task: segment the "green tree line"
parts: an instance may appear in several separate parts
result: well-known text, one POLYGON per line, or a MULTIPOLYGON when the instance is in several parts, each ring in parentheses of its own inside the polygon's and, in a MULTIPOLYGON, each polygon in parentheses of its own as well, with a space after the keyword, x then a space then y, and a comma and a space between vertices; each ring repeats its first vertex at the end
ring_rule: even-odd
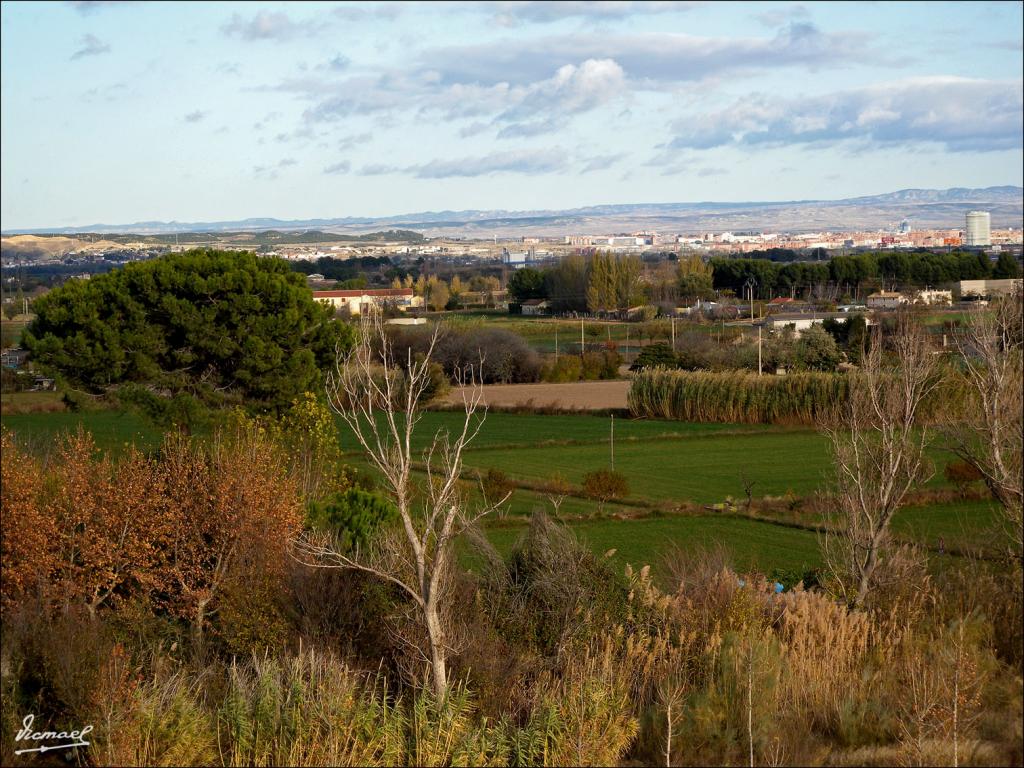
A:
POLYGON ((985 253, 953 252, 948 253, 928 252, 871 252, 848 256, 837 256, 826 262, 798 262, 780 263, 763 259, 712 258, 713 288, 734 290, 739 295, 750 278, 755 282, 755 297, 766 298, 781 294, 791 295, 811 286, 833 284, 847 291, 858 291, 864 286, 885 283, 908 287, 923 287, 974 279, 999 279, 1019 277, 1022 271, 1013 256, 1004 251, 994 265, 985 253))

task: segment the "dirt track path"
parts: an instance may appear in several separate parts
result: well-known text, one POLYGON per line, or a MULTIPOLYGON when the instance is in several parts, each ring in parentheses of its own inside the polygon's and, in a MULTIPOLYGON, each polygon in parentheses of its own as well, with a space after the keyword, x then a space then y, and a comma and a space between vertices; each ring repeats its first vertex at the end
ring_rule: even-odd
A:
MULTIPOLYGON (((484 401, 487 405, 499 408, 531 406, 539 408, 558 408, 570 410, 588 410, 621 409, 627 407, 627 395, 631 382, 626 380, 584 382, 495 385, 485 385, 484 390, 484 401)), ((445 403, 454 405, 462 402, 462 388, 453 388, 444 399, 445 403)))

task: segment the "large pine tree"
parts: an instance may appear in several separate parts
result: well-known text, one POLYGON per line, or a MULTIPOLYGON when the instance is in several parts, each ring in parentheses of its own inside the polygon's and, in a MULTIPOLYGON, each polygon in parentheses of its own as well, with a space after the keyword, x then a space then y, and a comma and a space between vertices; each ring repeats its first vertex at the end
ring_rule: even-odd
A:
POLYGON ((197 250, 139 263, 87 280, 73 280, 36 301, 37 318, 23 336, 35 363, 62 378, 70 387, 93 394, 115 394, 146 406, 152 416, 166 415, 170 403, 178 414, 207 406, 242 404, 261 411, 281 409, 300 393, 319 387, 321 368, 334 360, 336 344, 351 339, 350 328, 333 319, 331 309, 315 302, 302 275, 291 270, 286 262, 245 253, 197 250))

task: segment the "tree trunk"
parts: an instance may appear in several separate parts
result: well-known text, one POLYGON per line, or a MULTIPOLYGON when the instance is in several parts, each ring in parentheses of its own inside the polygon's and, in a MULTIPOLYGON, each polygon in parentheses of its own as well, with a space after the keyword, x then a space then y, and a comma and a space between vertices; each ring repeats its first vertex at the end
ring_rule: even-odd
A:
POLYGON ((438 615, 436 604, 431 600, 424 606, 424 613, 430 647, 432 678, 435 695, 439 702, 446 696, 447 686, 446 653, 444 643, 444 635, 438 615))
POLYGON ((861 571, 858 589, 854 602, 854 607, 858 608, 862 607, 870 588, 873 574, 878 562, 878 541, 872 542, 863 567, 861 571))
POLYGON ((206 609, 209 601, 205 599, 197 602, 195 615, 193 620, 192 633, 194 645, 198 649, 202 648, 204 637, 204 628, 206 609))

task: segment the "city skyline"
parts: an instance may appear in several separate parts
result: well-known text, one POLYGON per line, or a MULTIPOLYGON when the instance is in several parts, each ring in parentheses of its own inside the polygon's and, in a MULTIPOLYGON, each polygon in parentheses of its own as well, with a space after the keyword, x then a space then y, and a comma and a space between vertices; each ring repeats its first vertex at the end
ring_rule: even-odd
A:
POLYGON ((3 230, 156 220, 203 221, 256 217, 299 218, 394 215, 415 211, 477 209, 533 210, 641 202, 838 199, 915 188, 983 187, 1022 184, 1021 5, 933 3, 925 16, 917 4, 670 3, 256 4, 80 3, 2 5, 2 209, 3 230))

